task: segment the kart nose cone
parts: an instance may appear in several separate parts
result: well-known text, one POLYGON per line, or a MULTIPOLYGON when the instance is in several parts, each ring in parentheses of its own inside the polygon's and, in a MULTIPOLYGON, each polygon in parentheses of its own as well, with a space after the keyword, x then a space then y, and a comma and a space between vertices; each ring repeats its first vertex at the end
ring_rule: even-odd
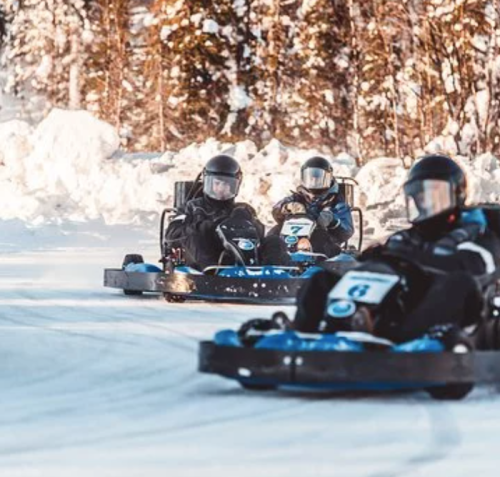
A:
POLYGON ((356 306, 354 302, 350 300, 336 300, 329 304, 327 311, 327 316, 334 318, 346 318, 352 316, 356 310, 356 306))
POLYGON ((251 241, 247 239, 240 239, 238 242, 238 246, 241 250, 248 251, 252 250, 255 248, 255 244, 251 241))

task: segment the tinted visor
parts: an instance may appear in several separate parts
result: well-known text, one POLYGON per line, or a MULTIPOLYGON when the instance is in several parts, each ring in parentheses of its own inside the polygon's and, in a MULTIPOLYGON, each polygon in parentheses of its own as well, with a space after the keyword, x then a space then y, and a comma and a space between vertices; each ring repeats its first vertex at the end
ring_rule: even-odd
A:
POLYGON ((333 175, 332 176, 332 172, 319 168, 310 167, 303 170, 301 174, 302 186, 309 190, 322 189, 326 189, 330 187, 333 175))
POLYGON ((416 181, 405 184, 404 189, 405 194, 408 219, 411 223, 422 221, 437 215, 445 211, 450 210, 457 206, 452 186, 449 182, 440 180, 428 179, 430 180, 416 181))
POLYGON ((234 177, 222 175, 206 175, 204 178, 203 190, 204 194, 213 199, 222 201, 232 199, 237 195, 240 183, 240 179, 234 177))

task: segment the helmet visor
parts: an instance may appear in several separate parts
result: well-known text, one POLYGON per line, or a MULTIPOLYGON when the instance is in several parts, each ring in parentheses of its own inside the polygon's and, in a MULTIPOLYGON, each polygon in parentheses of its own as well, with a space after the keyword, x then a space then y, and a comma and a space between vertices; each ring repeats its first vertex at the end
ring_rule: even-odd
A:
POLYGON ((432 179, 416 181, 405 184, 404 189, 406 200, 406 204, 408 219, 411 223, 418 222, 425 220, 457 206, 452 186, 450 182, 432 179))
POLYGON ((332 174, 330 171, 320 168, 313 167, 309 167, 304 169, 301 174, 302 186, 309 190, 324 189, 329 188, 332 180, 332 174))
POLYGON ((213 199, 221 201, 232 199, 237 196, 240 182, 239 178, 222 175, 206 175, 204 178, 203 190, 204 194, 213 199))

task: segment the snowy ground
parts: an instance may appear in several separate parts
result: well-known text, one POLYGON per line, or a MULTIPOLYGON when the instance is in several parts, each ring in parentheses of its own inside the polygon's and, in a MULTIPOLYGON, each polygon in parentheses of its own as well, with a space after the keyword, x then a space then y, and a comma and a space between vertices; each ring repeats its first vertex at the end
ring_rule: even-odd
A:
MULTIPOLYGON (((434 403, 424 393, 388 395, 253 394, 230 382, 196 372, 198 340, 212 337, 213 332, 255 316, 271 316, 271 307, 197 304, 170 305, 157 298, 133 299, 102 287, 103 268, 119 266, 124 253, 141 252, 151 261, 157 257, 156 231, 159 211, 171 203, 174 180, 191 179, 209 157, 224 151, 232 153, 242 162, 244 177, 241 199, 250 201, 266 221, 272 204, 295 185, 301 162, 316 152, 287 148, 274 141, 259 151, 250 141, 229 145, 212 140, 179 151, 128 157, 116 150, 119 140, 115 130, 84 112, 55 111, 36 127, 18 120, 0 124, 0 476, 96 476, 100 477, 163 476, 357 476, 372 477, 415 476, 497 476, 499 437, 497 420, 500 398, 490 388, 477 389, 464 403, 434 403)), ((370 237, 377 237, 402 223, 404 203, 399 189, 407 172, 399 159, 379 158, 359 169, 352 158, 342 155, 332 160, 336 174, 355 176, 358 181, 357 200, 364 210, 370 237)), ((500 167, 493 156, 485 155, 466 165, 474 200, 499 200, 500 167)))
POLYGON ((18 222, 3 222, 0 240, 0 476, 52 476, 228 476, 353 476, 376 477, 407 476, 498 476, 498 449, 500 441, 496 415, 500 406, 500 398, 489 388, 478 389, 465 401, 458 403, 434 403, 424 392, 405 395, 357 395, 307 394, 276 392, 255 394, 219 377, 197 374, 197 343, 222 327, 231 327, 248 318, 269 315, 273 308, 235 305, 168 304, 159 299, 132 299, 101 286, 103 267, 118 265, 126 251, 143 251, 151 261, 158 254, 155 237, 121 227, 98 224, 67 228, 64 234, 57 228, 28 233, 18 222))

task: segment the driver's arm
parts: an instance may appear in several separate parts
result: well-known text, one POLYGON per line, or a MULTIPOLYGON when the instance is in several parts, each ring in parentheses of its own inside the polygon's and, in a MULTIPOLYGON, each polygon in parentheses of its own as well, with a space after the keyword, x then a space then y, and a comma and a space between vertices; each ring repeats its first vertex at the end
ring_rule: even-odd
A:
MULTIPOLYGON (((346 241, 354 234, 354 229, 351 211, 348 205, 344 202, 340 202, 330 209, 331 213, 332 219, 327 225, 328 232, 334 237, 337 242, 341 243, 346 241)), ((321 212, 320 214, 320 220, 321 218, 321 212)))
MULTIPOLYGON (((286 205, 296 202, 300 202, 294 194, 289 196, 288 196, 283 199, 273 206, 272 211, 272 215, 275 221, 280 225, 282 224, 288 214, 286 205)), ((305 206, 304 211, 305 213, 305 206)))

